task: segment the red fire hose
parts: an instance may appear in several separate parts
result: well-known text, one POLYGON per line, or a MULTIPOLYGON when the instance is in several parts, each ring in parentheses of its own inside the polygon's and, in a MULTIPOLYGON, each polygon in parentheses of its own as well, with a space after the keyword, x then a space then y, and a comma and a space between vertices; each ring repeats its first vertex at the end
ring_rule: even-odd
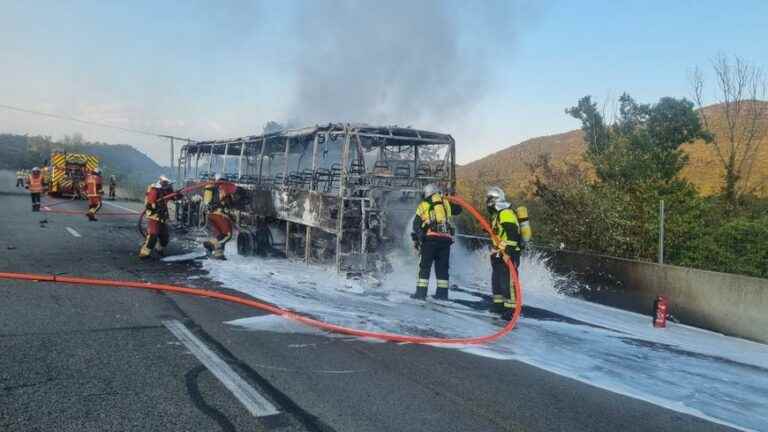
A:
MULTIPOLYGON (((0 279, 47 282, 64 284, 153 290, 216 299, 247 306, 280 316, 319 329, 336 333, 360 337, 372 338, 386 341, 422 344, 441 344, 460 345, 485 344, 497 340, 511 332, 520 318, 522 307, 522 293, 517 271, 508 256, 504 260, 510 272, 510 278, 515 291, 516 305, 512 319, 500 330, 492 334, 477 337, 457 338, 421 337, 382 332, 374 332, 346 327, 325 322, 273 305, 243 297, 226 294, 217 291, 181 286, 132 281, 111 280, 25 273, 0 272, 0 279)), ((448 197, 451 202, 461 206, 476 218, 483 228, 493 239, 498 240, 488 223, 474 208, 459 197, 448 197)))

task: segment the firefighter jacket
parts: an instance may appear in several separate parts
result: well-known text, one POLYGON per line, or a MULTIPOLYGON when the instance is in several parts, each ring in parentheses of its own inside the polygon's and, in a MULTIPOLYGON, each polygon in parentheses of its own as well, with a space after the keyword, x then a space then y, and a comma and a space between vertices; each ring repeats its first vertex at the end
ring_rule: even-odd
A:
POLYGON ((88 198, 99 198, 103 193, 102 180, 100 175, 92 174, 88 174, 85 179, 86 187, 86 194, 88 198))
POLYGON ((499 238, 501 243, 495 246, 499 248, 509 249, 520 252, 521 248, 521 237, 519 224, 517 216, 515 212, 512 208, 508 208, 498 211, 493 215, 492 226, 493 231, 499 238))
POLYGON ((454 233, 454 229, 450 220, 453 215, 461 213, 461 207, 458 207, 454 210, 448 200, 441 193, 436 193, 423 199, 417 207, 412 229, 412 236, 415 240, 427 237, 452 239, 454 233))
POLYGON ((203 202, 211 213, 225 213, 230 209, 234 201, 235 193, 237 187, 234 183, 226 182, 216 182, 214 183, 210 183, 205 186, 203 196, 203 202))
MULTIPOLYGON (((157 184, 153 184, 148 187, 145 197, 145 216, 149 219, 157 221, 161 223, 166 223, 169 218, 169 213, 167 204, 168 200, 168 196, 174 193, 172 186, 162 187, 157 184)), ((178 199, 178 194, 175 198, 178 199)))
POLYGON ((43 176, 38 174, 37 176, 31 174, 27 179, 26 184, 27 182, 27 187, 31 193, 43 193, 45 189, 45 184, 43 176))

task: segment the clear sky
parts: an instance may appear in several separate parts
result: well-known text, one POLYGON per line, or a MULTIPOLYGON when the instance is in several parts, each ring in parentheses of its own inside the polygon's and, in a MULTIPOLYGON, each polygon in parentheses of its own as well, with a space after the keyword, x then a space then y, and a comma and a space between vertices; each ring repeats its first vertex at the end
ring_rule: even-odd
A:
MULTIPOLYGON (((565 1, 465 1, 461 0, 333 1, 316 0, 294 1, 0 1, 0 103, 126 127, 194 138, 219 138, 258 133, 268 120, 301 124, 329 121, 355 121, 407 125, 454 134, 460 162, 467 162, 532 137, 575 129, 579 125, 563 111, 587 93, 604 102, 627 91, 641 102, 652 102, 663 96, 690 96, 689 71, 698 64, 706 70, 712 57, 719 53, 737 55, 768 68, 768 0, 565 1)), ((165 165, 169 160, 166 140, 0 109, 0 132, 43 134, 57 138, 80 131, 89 140, 132 144, 165 165)))

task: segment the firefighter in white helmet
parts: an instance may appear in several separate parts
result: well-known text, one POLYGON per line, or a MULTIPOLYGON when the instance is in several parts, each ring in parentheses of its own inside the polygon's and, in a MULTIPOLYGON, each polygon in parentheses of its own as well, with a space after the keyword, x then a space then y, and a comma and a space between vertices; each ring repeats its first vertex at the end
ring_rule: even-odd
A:
POLYGON ((507 200, 504 191, 498 187, 490 187, 486 195, 486 206, 492 221, 492 228, 500 242, 494 244, 495 251, 491 255, 493 304, 491 309, 495 312, 501 313, 505 319, 511 319, 516 303, 516 298, 514 288, 511 284, 509 270, 503 258, 504 254, 508 255, 515 268, 519 272, 521 252, 532 235, 528 221, 527 209, 520 206, 516 212, 507 200))
POLYGON ((458 206, 454 209, 435 184, 428 184, 423 189, 423 198, 416 210, 416 215, 413 221, 411 236, 415 247, 420 253, 419 271, 416 290, 412 298, 421 299, 426 299, 431 271, 434 262, 437 288, 434 298, 448 300, 450 248, 453 242, 454 229, 451 223, 452 216, 460 213, 462 209, 458 206))
POLYGON ((213 182, 207 184, 204 189, 203 198, 203 202, 206 206, 208 213, 208 224, 211 231, 211 238, 203 243, 206 250, 210 252, 212 258, 222 260, 226 259, 224 252, 226 243, 232 238, 234 225, 232 214, 232 207, 235 203, 236 197, 237 186, 233 183, 224 180, 220 174, 216 174, 213 182))
POLYGON ((86 215, 89 221, 97 221, 96 214, 101 209, 102 205, 103 188, 102 183, 101 171, 97 166, 93 171, 88 173, 85 178, 86 193, 89 203, 89 207, 86 215))
POLYGON ((147 220, 147 229, 146 238, 139 252, 139 257, 143 259, 149 258, 155 248, 160 256, 164 256, 170 239, 170 235, 168 225, 169 218, 168 199, 181 199, 181 195, 174 192, 171 181, 165 176, 160 176, 157 182, 150 184, 147 190, 145 198, 145 216, 147 220))
POLYGON ((36 212, 40 211, 41 196, 45 191, 47 186, 44 177, 42 176, 40 168, 36 167, 32 167, 31 174, 27 178, 25 187, 29 190, 32 203, 32 211, 36 212))

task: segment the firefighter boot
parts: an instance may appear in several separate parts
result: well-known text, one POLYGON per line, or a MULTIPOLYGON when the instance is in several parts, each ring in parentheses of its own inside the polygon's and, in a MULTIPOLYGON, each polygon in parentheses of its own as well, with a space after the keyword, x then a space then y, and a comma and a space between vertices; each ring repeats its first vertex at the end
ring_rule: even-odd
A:
POLYGON ((221 260, 226 260, 223 249, 219 248, 215 248, 212 253, 211 258, 221 260))
POLYGON ((490 310, 492 312, 490 313, 501 314, 504 312, 504 299, 502 295, 494 294, 492 298, 492 302, 490 310))
POLYGON ((215 248, 215 247, 212 241, 208 240, 207 240, 203 242, 203 245, 206 250, 208 254, 212 254, 215 248))
POLYGON ((39 212, 40 210, 40 204, 35 203, 34 205, 33 203, 32 210, 34 212, 39 212))
POLYGON ((89 211, 90 212, 86 213, 87 217, 89 220, 90 221, 97 221, 97 219, 93 213, 89 211))
POLYGON ((502 314, 502 318, 507 321, 511 320, 514 314, 515 307, 516 305, 515 300, 511 299, 504 299, 503 308, 504 310, 502 314))
POLYGON ((161 257, 163 257, 167 256, 167 253, 165 247, 158 245, 156 248, 156 250, 161 257))
POLYGON ((439 300, 449 300, 448 292, 448 288, 438 287, 434 296, 434 299, 439 300))
POLYGON ((427 287, 425 286, 417 286, 416 292, 415 292, 411 297, 418 300, 425 300, 427 296, 427 287))
POLYGON ((152 250, 148 247, 145 245, 143 245, 139 253, 139 258, 143 259, 147 259, 151 257, 151 254, 152 250))

